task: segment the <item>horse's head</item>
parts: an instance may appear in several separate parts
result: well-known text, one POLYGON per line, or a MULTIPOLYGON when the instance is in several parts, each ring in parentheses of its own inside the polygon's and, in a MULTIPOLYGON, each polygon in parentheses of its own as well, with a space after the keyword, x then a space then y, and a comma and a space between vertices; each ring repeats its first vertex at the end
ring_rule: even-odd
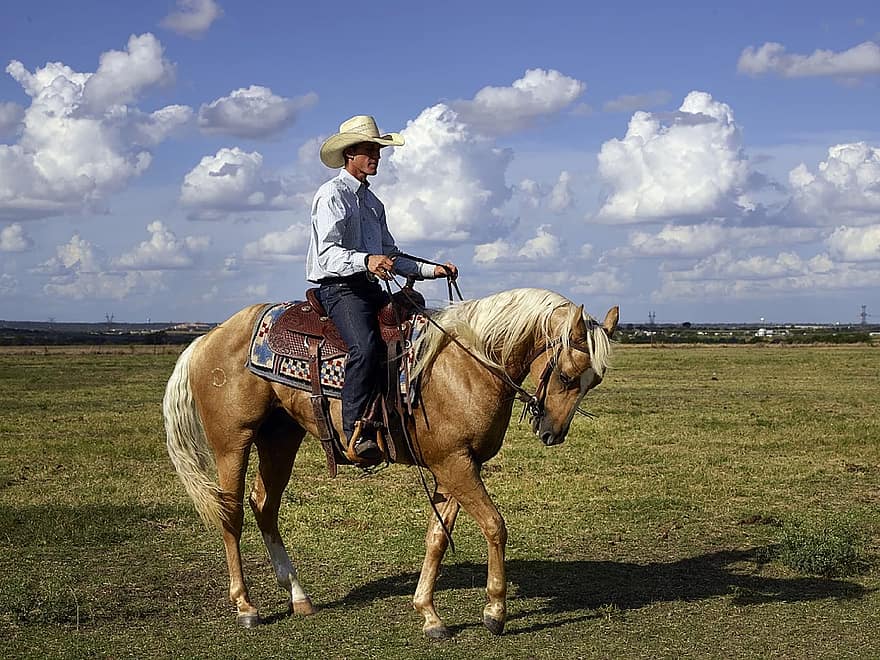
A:
POLYGON ((605 374, 610 347, 609 343, 618 325, 619 309, 616 305, 608 311, 602 324, 586 316, 581 305, 575 314, 569 314, 556 339, 549 342, 541 354, 531 362, 530 371, 532 379, 538 385, 535 397, 527 406, 527 412, 530 416, 532 429, 546 446, 559 444, 564 441, 580 402, 587 392, 600 384, 605 374))

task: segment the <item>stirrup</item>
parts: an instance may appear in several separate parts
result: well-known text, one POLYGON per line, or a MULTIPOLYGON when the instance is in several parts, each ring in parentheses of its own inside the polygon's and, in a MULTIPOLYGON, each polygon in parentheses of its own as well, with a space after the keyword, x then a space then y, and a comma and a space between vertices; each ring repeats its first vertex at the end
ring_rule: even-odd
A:
POLYGON ((365 424, 364 420, 360 420, 355 423, 351 438, 348 441, 345 451, 346 458, 354 464, 368 466, 377 464, 387 457, 384 439, 379 428, 376 429, 376 444, 380 455, 375 459, 362 457, 356 453, 355 448, 356 444, 363 434, 365 424))

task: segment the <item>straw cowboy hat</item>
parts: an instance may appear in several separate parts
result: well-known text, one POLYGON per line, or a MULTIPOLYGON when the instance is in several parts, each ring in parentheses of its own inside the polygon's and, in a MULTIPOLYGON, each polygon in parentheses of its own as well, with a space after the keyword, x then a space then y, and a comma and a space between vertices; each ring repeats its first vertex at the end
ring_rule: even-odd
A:
POLYGON ((372 116, 361 115, 350 118, 341 124, 338 133, 328 138, 321 147, 320 152, 321 161, 330 168, 339 168, 345 165, 343 150, 352 145, 362 142, 370 142, 385 146, 400 146, 404 144, 404 138, 398 133, 392 133, 381 135, 372 116))

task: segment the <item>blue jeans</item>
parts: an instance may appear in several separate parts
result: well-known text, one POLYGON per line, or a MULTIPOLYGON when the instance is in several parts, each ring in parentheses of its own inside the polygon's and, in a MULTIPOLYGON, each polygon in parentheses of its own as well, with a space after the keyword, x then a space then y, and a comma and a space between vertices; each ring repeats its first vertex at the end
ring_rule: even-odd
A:
POLYGON ((318 290, 318 298, 328 315, 333 321, 349 348, 345 366, 345 377, 341 393, 343 425, 346 440, 351 438, 355 423, 363 418, 373 395, 384 390, 386 349, 381 337, 376 316, 379 309, 388 302, 388 297, 378 284, 360 276, 355 276, 342 282, 322 283, 318 290))

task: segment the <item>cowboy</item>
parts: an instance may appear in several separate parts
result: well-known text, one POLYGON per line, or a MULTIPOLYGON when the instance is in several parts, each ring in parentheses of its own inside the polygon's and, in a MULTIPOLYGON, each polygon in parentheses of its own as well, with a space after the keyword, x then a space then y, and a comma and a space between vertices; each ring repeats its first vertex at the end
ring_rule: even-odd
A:
POLYGON ((341 393, 344 439, 346 447, 358 430, 354 451, 363 462, 379 462, 381 453, 374 437, 363 435, 363 417, 370 402, 384 382, 384 369, 380 369, 385 353, 376 318, 377 312, 389 299, 376 280, 391 280, 394 273, 419 278, 457 277, 457 268, 451 261, 442 266, 415 262, 401 255, 387 226, 384 205, 370 189, 367 177, 376 175, 382 146, 402 146, 405 139, 398 133, 380 134, 373 116, 354 116, 340 125, 339 132, 326 140, 320 148, 320 160, 329 168, 342 168, 337 176, 323 184, 315 194, 311 212, 311 236, 306 262, 306 278, 319 285, 318 298, 348 346, 344 382, 341 393))

